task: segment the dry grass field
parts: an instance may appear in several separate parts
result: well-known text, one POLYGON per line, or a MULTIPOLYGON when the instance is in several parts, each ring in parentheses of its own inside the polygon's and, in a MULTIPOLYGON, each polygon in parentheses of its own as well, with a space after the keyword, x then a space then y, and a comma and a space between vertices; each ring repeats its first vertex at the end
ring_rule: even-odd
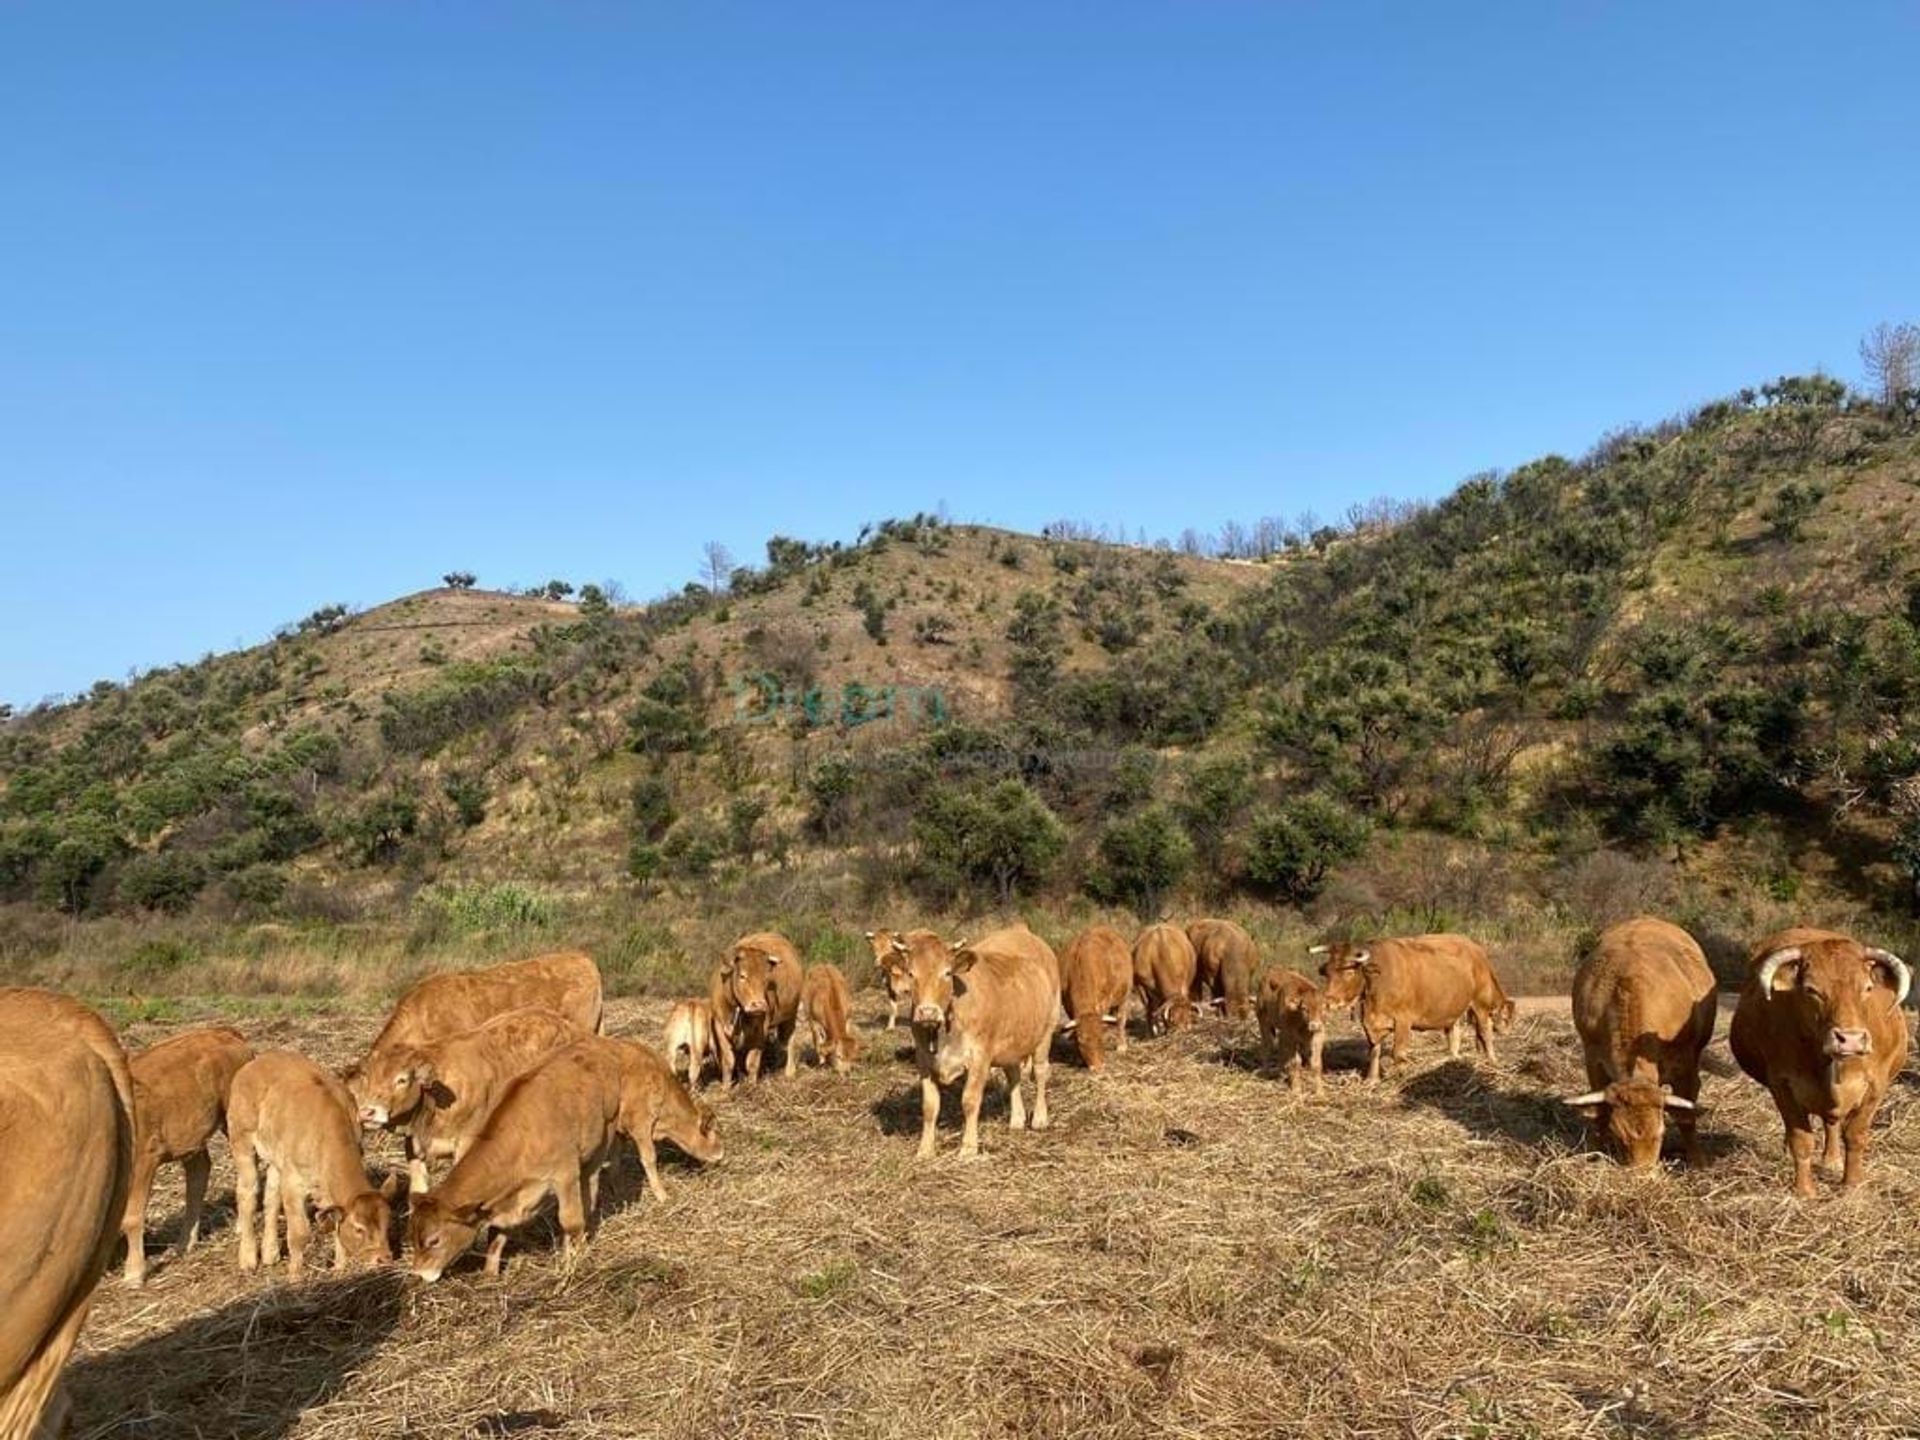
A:
MULTIPOLYGON (((290 1284, 234 1268, 229 1169, 220 1146, 210 1240, 184 1262, 157 1255, 178 1217, 179 1171, 165 1175, 149 1223, 156 1270, 144 1292, 105 1280, 72 1369, 77 1436, 447 1440, 499 1436, 839 1436, 961 1440, 1003 1436, 1888 1437, 1920 1434, 1920 1387, 1911 1378, 1920 1314, 1912 1229, 1920 1198, 1920 1119, 1909 1074, 1883 1111, 1868 1190, 1792 1201, 1771 1106, 1715 1042, 1705 1091, 1707 1166, 1636 1178, 1582 1147, 1579 1127, 1551 1098, 1584 1085, 1569 1021, 1551 1001, 1529 1006, 1495 1064, 1448 1060, 1437 1037, 1425 1037, 1413 1068, 1374 1092, 1361 1087, 1352 1031, 1338 1035, 1325 1096, 1296 1098, 1256 1064, 1251 1033, 1216 1021, 1176 1039, 1138 1044, 1097 1081, 1057 1054, 1052 1132, 1008 1135, 1003 1092, 989 1092, 985 1159, 961 1164, 952 1127, 935 1162, 914 1163, 917 1098, 910 1065, 872 1024, 872 994, 860 1000, 869 1049, 852 1078, 814 1069, 718 1100, 729 1152, 717 1168, 670 1165, 665 1207, 645 1197, 629 1156, 583 1258, 566 1265, 544 1235, 510 1251, 506 1276, 488 1282, 474 1262, 430 1289, 393 1270, 290 1284)), ((266 1019, 247 1025, 255 1041, 344 1062, 372 1036, 375 1015, 266 1019)), ((653 1037, 663 1005, 615 1004, 610 1029, 653 1037)), ((136 1025, 135 1045, 179 1027, 136 1025)))

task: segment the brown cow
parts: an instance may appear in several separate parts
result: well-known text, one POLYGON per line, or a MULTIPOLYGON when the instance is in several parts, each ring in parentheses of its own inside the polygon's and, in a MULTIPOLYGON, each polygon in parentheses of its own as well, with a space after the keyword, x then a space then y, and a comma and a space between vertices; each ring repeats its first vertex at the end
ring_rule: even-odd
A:
POLYGON ((1134 942, 1132 953, 1133 984, 1140 994, 1150 1036, 1169 1030, 1192 1026, 1196 1014, 1191 997, 1196 969, 1195 949, 1183 930, 1164 922, 1144 928, 1134 942))
POLYGON ((910 975, 902 959, 909 949, 908 937, 914 934, 928 934, 932 932, 899 932, 881 929, 864 933, 871 947, 874 962, 889 1001, 889 1014, 886 1028, 890 1031, 896 1028, 901 1007, 910 1005, 912 998, 912 985, 910 975))
POLYGON ((603 1021, 603 989, 597 964, 582 951, 562 951, 476 970, 447 972, 425 977, 400 998, 363 1060, 342 1073, 360 1106, 383 1104, 383 1097, 371 1089, 368 1078, 387 1050, 408 1045, 417 1046, 471 1031, 512 1010, 544 1007, 565 1017, 587 1035, 601 1032, 603 1021))
POLYGON ((1487 994, 1486 981, 1491 972, 1484 949, 1466 937, 1449 933, 1378 940, 1364 947, 1343 942, 1311 949, 1308 953, 1325 956, 1319 971, 1326 981, 1325 1004, 1336 1010, 1358 1003, 1369 1048, 1367 1079, 1370 1084, 1381 1079, 1384 1044, 1391 1034, 1395 1063, 1403 1065, 1410 1061, 1411 1033, 1417 1030, 1447 1030, 1450 1056, 1459 1056, 1459 1024, 1470 1016, 1481 1051, 1490 1062, 1496 1059, 1493 1043, 1494 1016, 1475 1007, 1476 998, 1487 994))
POLYGON ((662 1044, 671 1069, 677 1076, 684 1068, 686 1085, 690 1093, 697 1094, 704 1080, 704 1073, 709 1057, 717 1055, 712 1004, 707 999, 677 1001, 668 1015, 662 1044))
POLYGON ((1823 1166, 1830 1170, 1844 1143, 1843 1185, 1851 1189, 1862 1182, 1872 1120, 1908 1049, 1908 1028, 1901 1007, 1911 987, 1911 970, 1898 955, 1833 932, 1803 928, 1774 934, 1755 947, 1730 1028, 1731 1049, 1743 1071, 1770 1090, 1782 1119, 1797 1195, 1814 1195, 1812 1119, 1819 1116, 1824 1128, 1823 1166))
POLYGON ((414 1274, 431 1284, 486 1231, 492 1232, 485 1264, 486 1274, 497 1276, 509 1232, 530 1221, 550 1195, 556 1200, 566 1254, 585 1241, 602 1171, 618 1135, 624 1095, 621 1053, 611 1041, 595 1038, 565 1046, 513 1081, 470 1147, 435 1192, 413 1203, 407 1227, 414 1274))
POLYGON ((1185 932, 1196 953, 1196 973, 1193 992, 1196 1003, 1219 1003, 1228 1019, 1243 1020, 1254 1014, 1253 986, 1259 966, 1259 949, 1249 934, 1239 925, 1226 919, 1204 919, 1190 923, 1185 932))
POLYGON ((836 1073, 846 1074, 859 1054, 860 1043, 851 1023, 851 992, 841 971, 833 964, 820 964, 806 970, 801 991, 801 1009, 808 1027, 817 1063, 831 1063, 836 1073))
POLYGON ((748 1083, 757 1083, 764 1053, 773 1043, 785 1047, 785 1072, 790 1078, 797 1072, 797 1051, 792 1042, 804 978, 802 960, 793 944, 778 933, 758 932, 737 939, 728 957, 712 974, 710 995, 723 1088, 732 1087, 737 1056, 743 1058, 748 1083))
POLYGON ((1320 988, 1310 980, 1289 969, 1275 965, 1262 974, 1256 1009, 1263 1045, 1269 1063, 1278 1063, 1284 1057, 1289 1089, 1300 1090, 1302 1065, 1312 1074, 1315 1093, 1324 1092, 1322 1058, 1325 1030, 1325 1001, 1320 988))
POLYGON ((556 1049, 585 1037, 577 1023, 558 1012, 537 1007, 510 1011, 474 1029, 438 1040, 382 1048, 363 1074, 362 1093, 358 1119, 365 1129, 405 1125, 411 1194, 429 1190, 429 1161, 457 1162, 510 1082, 556 1049))
POLYGON ((71 1409, 60 1378, 119 1235, 133 1163, 133 1094, 128 1064, 113 1031, 92 1010, 64 996, 36 989, 0 989, 0 1243, 0 1436, 7 1440, 36 1440, 65 1433, 71 1409))
POLYGON ((1022 924, 948 947, 929 935, 914 943, 909 961, 914 984, 913 1034, 922 1090, 922 1130, 918 1153, 922 1159, 934 1155, 940 1086, 964 1076, 962 1159, 979 1156, 978 1116, 989 1073, 1002 1069, 1010 1087, 1010 1127, 1018 1131, 1029 1124, 1019 1085, 1023 1072, 1031 1074, 1036 1088, 1031 1128, 1044 1129, 1049 1123, 1046 1091, 1049 1074, 1049 1052, 1060 1009, 1060 971, 1052 950, 1022 924))
POLYGON ((122 1227, 126 1248, 123 1277, 129 1286, 143 1285, 146 1271, 144 1228, 146 1211, 157 1170, 163 1163, 182 1162, 185 1173, 186 1197, 180 1252, 188 1253, 196 1246, 212 1161, 207 1145, 214 1134, 224 1130, 228 1093, 235 1075, 254 1055, 240 1032, 222 1027, 184 1032, 151 1046, 128 1062, 133 1086, 135 1138, 134 1165, 122 1227))
POLYGON ((227 1133, 235 1167, 240 1269, 250 1270, 279 1261, 278 1219, 285 1214, 289 1277, 299 1279, 305 1271, 304 1250, 311 1230, 306 1206, 311 1197, 321 1218, 334 1220, 334 1263, 337 1270, 357 1261, 376 1263, 393 1258, 388 1233, 391 1210, 387 1194, 369 1184, 358 1142, 357 1109, 345 1083, 304 1057, 288 1051, 263 1051, 236 1073, 227 1100, 227 1133), (265 1206, 257 1238, 254 1223, 261 1201, 261 1164, 265 1165, 265 1206))
POLYGON ((1712 1037, 1717 1013, 1716 983, 1701 948, 1684 930, 1657 918, 1641 917, 1607 928, 1577 970, 1572 983, 1572 1015, 1583 1049, 1590 1092, 1567 1100, 1616 1141, 1630 1167, 1647 1167, 1658 1163, 1668 1111, 1673 1111, 1689 1161, 1699 1158, 1695 1130, 1702 1053, 1712 1037))
POLYGON ((1133 980, 1131 951, 1122 935, 1110 926, 1096 925, 1074 937, 1060 957, 1062 999, 1068 1018, 1062 1029, 1073 1033, 1080 1054, 1089 1072, 1104 1073, 1104 1031, 1107 1023, 1117 1024, 1116 1050, 1126 1051, 1128 1040, 1126 1025, 1133 980))
POLYGON ((635 1143, 651 1194, 662 1203, 667 1197, 657 1166, 657 1142, 664 1139, 698 1162, 709 1164, 720 1161, 724 1150, 712 1107, 695 1100, 677 1081, 667 1061, 644 1044, 628 1039, 611 1039, 604 1042, 614 1049, 620 1068, 621 1098, 617 1129, 635 1143))

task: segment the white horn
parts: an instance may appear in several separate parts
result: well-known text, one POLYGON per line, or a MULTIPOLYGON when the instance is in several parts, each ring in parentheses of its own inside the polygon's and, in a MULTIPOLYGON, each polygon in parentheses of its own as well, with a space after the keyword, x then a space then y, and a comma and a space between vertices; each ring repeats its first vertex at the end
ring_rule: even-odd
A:
POLYGON ((1063 1034, 1073 1031, 1077 1026, 1077 1018, 1066 1021, 1058 1027, 1059 1033, 1063 1034))
POLYGON ((1370 962, 1371 958, 1371 950, 1361 950, 1352 957, 1353 964, 1357 966, 1362 966, 1370 962))
POLYGON ((1577 1107, 1605 1103, 1605 1090, 1595 1090, 1579 1096, 1571 1097, 1564 1097, 1562 1103, 1571 1107, 1577 1107))
POLYGON ((1323 944, 1315 946, 1309 948, 1306 953, 1310 955, 1323 955, 1329 953, 1329 946, 1323 944))
POLYGON ((1663 1097, 1663 1104, 1664 1108, 1692 1111, 1697 1109, 1696 1104, 1692 1101, 1676 1095, 1668 1094, 1663 1097))
POLYGON ((1800 961, 1803 957, 1803 951, 1798 947, 1789 947, 1771 953, 1764 959, 1757 973, 1756 980, 1764 998, 1771 998, 1775 974, 1782 966, 1800 961))
POLYGON ((1903 1004, 1912 987, 1912 972, 1906 962, 1893 952, 1880 948, 1869 948, 1866 952, 1869 959, 1888 966, 1896 976, 1896 1008, 1903 1004))

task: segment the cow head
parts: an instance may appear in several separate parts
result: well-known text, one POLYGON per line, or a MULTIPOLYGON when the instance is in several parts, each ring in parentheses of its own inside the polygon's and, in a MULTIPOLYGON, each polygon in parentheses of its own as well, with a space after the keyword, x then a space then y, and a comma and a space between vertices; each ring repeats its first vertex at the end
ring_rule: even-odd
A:
POLYGON ((317 1211, 317 1218, 334 1223, 337 1237, 349 1263, 374 1265, 383 1264, 395 1258, 389 1235, 392 1210, 388 1192, 369 1190, 351 1197, 345 1204, 323 1207, 317 1211))
POLYGON ((966 992, 966 978, 977 960, 967 941, 943 944, 933 932, 917 931, 895 940, 911 1006, 911 1021, 916 1029, 935 1029, 946 1023, 956 996, 966 992))
POLYGON ((1283 1011, 1286 1019, 1309 1035, 1323 1033, 1325 1028, 1326 999, 1320 988, 1303 983, 1290 986, 1283 1001, 1283 1011))
POLYGON ((1179 993, 1171 996, 1164 1000, 1154 1013, 1154 1018, 1158 1028, 1164 1031, 1180 1030, 1192 1027, 1196 1023, 1197 1011, 1190 994, 1179 993))
POLYGON ((1691 1101, 1671 1093, 1669 1088, 1643 1078, 1631 1078, 1615 1082, 1603 1089, 1567 1098, 1564 1102, 1594 1122, 1604 1118, 1608 1132, 1621 1151, 1626 1165, 1632 1168, 1652 1167, 1659 1161, 1668 1112, 1692 1112, 1697 1108, 1691 1101))
POLYGON ((399 1046, 377 1052, 349 1075, 348 1081, 363 1129, 377 1129, 403 1123, 413 1115, 427 1092, 438 1082, 432 1059, 414 1046, 399 1046))
POLYGON ((1330 944, 1312 947, 1308 954, 1323 957, 1318 971, 1325 980, 1324 1003, 1333 1009, 1342 1009, 1360 1000, 1365 991, 1370 972, 1371 953, 1368 949, 1346 942, 1335 942, 1330 944))
POLYGON ((652 1124, 652 1137, 656 1140, 666 1140, 692 1158, 704 1164, 716 1163, 722 1158, 724 1150, 715 1113, 709 1105, 695 1100, 677 1086, 673 1086, 656 1112, 652 1124))
POLYGON ((879 973, 890 1000, 904 1004, 912 998, 912 984, 908 957, 911 951, 910 937, 887 929, 865 932, 879 973))
POLYGON ((1788 1007, 1797 1031, 1833 1064, 1873 1053, 1871 1020, 1875 1016, 1897 1011, 1911 989, 1911 970, 1900 957, 1884 949, 1865 947, 1847 938, 1815 939, 1771 952, 1761 960, 1754 981, 1768 1005, 1788 1007))
POLYGON ((482 1208, 477 1204, 449 1205, 440 1195, 429 1193, 417 1197, 411 1203, 408 1225, 408 1243, 413 1254, 412 1273, 427 1283, 436 1282, 451 1264, 470 1248, 485 1224, 482 1208))
POLYGON ((1505 1034, 1511 1029, 1517 1017, 1517 1006, 1514 1000, 1503 995, 1499 1004, 1494 1008, 1489 1017, 1490 1023, 1497 1034, 1505 1034))
POLYGON ((776 952, 737 942, 726 965, 727 986, 734 1004, 747 1016, 766 1015, 772 1009, 775 991, 787 978, 780 973, 785 962, 776 952))

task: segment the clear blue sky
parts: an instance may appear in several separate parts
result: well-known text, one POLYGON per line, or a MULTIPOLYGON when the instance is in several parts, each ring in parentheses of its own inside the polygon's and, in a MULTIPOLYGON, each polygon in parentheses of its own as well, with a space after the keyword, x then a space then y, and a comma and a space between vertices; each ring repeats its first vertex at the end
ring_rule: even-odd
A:
POLYGON ((464 566, 489 583, 616 578, 642 597, 690 579, 708 538, 756 559, 768 533, 849 537, 863 519, 924 508, 1025 528, 1067 516, 1167 533, 1389 494, 1418 496, 1789 370, 1857 376, 1856 339, 1878 319, 1920 318, 1920 11, 1906 5, 1646 4, 918 3, 612 3, 127 3, 15 0, 0 15, 0 697, 20 702, 258 637, 326 601, 374 604, 464 566))

